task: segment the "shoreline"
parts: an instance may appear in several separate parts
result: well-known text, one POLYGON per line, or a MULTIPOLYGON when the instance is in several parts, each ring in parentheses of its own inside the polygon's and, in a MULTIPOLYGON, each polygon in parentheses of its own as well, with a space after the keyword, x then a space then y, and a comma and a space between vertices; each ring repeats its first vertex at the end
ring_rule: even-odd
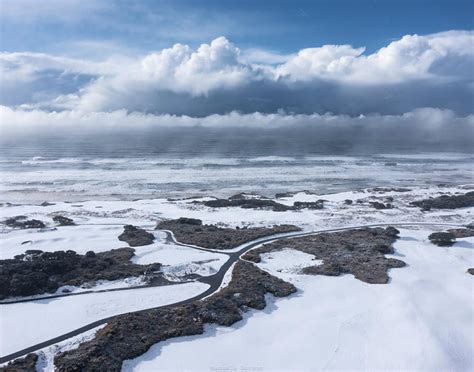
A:
POLYGON ((29 191, 13 191, 1 192, 0 207, 5 204, 18 205, 28 205, 37 206, 44 202, 49 203, 64 203, 69 204, 76 203, 99 202, 125 202, 148 201, 168 199, 173 199, 169 201, 180 201, 201 198, 228 198, 237 194, 257 195, 264 198, 275 199, 277 194, 287 194, 308 193, 321 196, 334 195, 351 192, 355 193, 362 192, 367 192, 372 189, 381 188, 413 188, 418 189, 436 187, 448 189, 454 187, 460 188, 466 190, 470 190, 474 189, 474 182, 446 182, 442 184, 436 183, 429 184, 425 183, 401 183, 388 184, 382 182, 369 187, 347 187, 326 192, 322 189, 317 189, 311 190, 305 189, 301 189, 294 191, 288 191, 288 188, 278 188, 270 190, 254 189, 239 189, 222 191, 214 190, 205 190, 199 191, 193 190, 169 192, 142 194, 112 194, 106 195, 102 194, 88 195, 73 195, 63 192, 58 193, 52 192, 34 192, 35 197, 28 199, 29 191), (5 196, 12 194, 15 196, 5 198, 5 196))

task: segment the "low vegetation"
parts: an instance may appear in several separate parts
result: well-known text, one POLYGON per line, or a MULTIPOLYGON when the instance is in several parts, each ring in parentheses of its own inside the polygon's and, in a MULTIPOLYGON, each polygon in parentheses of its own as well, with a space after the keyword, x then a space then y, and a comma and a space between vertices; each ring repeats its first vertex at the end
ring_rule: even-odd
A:
POLYGON ((180 218, 175 220, 166 220, 159 223, 156 228, 162 230, 168 230, 172 231, 175 237, 179 242, 212 249, 230 249, 250 241, 263 237, 275 234, 289 232, 300 231, 301 229, 293 225, 277 225, 270 227, 240 228, 223 228, 213 225, 209 225, 203 224, 201 220, 189 218, 180 218))

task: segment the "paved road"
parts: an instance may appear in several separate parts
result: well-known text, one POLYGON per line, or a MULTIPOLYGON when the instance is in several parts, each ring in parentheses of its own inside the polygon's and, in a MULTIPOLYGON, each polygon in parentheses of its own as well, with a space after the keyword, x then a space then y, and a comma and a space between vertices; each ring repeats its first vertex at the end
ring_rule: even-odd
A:
MULTIPOLYGON (((296 232, 280 234, 258 239, 242 245, 238 251, 232 252, 217 251, 183 244, 176 242, 173 235, 167 230, 167 240, 176 244, 196 249, 228 254, 229 258, 221 267, 218 272, 210 276, 200 278, 198 281, 209 284, 209 288, 200 294, 188 299, 156 308, 166 308, 186 304, 203 299, 218 291, 229 268, 246 252, 262 244, 281 239, 286 238, 300 237, 322 233, 335 232, 360 228, 395 226, 401 227, 406 226, 432 226, 455 227, 465 227, 458 224, 419 222, 409 222, 405 223, 391 223, 373 224, 326 229, 306 232, 296 232)), ((117 315, 99 320, 57 337, 45 341, 2 357, 0 357, 0 364, 2 364, 30 353, 66 340, 104 324, 116 317, 117 315)), ((141 288, 144 287, 132 287, 125 290, 141 288)))

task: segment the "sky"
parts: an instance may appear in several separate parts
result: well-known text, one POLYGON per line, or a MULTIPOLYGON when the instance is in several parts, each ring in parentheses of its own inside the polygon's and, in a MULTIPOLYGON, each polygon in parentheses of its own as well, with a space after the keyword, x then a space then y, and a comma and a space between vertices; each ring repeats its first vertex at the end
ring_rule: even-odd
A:
POLYGON ((143 53, 172 46, 175 43, 184 43, 194 47, 221 36, 226 37, 243 49, 258 48, 284 54, 293 53, 300 49, 328 44, 350 44, 357 47, 363 46, 372 52, 407 34, 427 34, 456 29, 470 30, 473 26, 474 2, 463 0, 341 0, 280 1, 230 0, 171 1, 149 0, 132 1, 62 0, 1 0, 0 5, 1 13, 2 51, 25 51, 101 57, 111 52, 143 53), (77 45, 82 45, 82 50, 75 50, 77 45))
POLYGON ((336 121, 350 127, 368 125, 372 119, 400 124, 408 134, 412 127, 423 126, 423 130, 452 132, 452 122, 457 121, 458 131, 472 135, 474 98, 474 1, 454 0, 385 0, 243 1, 59 0, 0 0, 0 125, 3 135, 35 128, 54 127, 71 130, 90 130, 172 126, 244 126, 272 128, 283 126, 324 126, 336 121))

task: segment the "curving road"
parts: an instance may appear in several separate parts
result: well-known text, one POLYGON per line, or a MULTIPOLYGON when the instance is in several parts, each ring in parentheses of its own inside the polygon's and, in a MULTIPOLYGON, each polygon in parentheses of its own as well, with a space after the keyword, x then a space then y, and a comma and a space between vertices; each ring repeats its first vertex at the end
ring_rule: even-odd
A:
MULTIPOLYGON (((225 275, 233 264, 246 252, 262 244, 285 238, 299 237, 323 233, 335 232, 354 229, 363 228, 391 226, 432 226, 455 227, 464 227, 463 225, 446 223, 412 222, 404 223, 389 223, 371 224, 318 230, 306 232, 295 232, 278 234, 255 240, 241 245, 241 249, 234 252, 230 252, 220 251, 198 247, 177 242, 170 231, 166 231, 168 241, 178 245, 195 249, 230 255, 229 259, 222 265, 218 272, 210 276, 200 278, 197 281, 208 284, 210 287, 205 291, 200 294, 185 300, 154 308, 166 308, 186 304, 203 299, 211 295, 219 290, 225 275)), ((67 333, 10 354, 5 356, 0 357, 0 364, 2 364, 30 353, 66 340, 104 324, 119 315, 115 315, 91 323, 67 333)), ((100 291, 93 291, 74 294, 56 295, 50 296, 46 298, 102 292, 100 291)), ((130 290, 144 287, 131 287, 112 290, 130 290)), ((9 303, 15 303, 28 301, 32 300, 17 300, 9 303)), ((38 298, 33 299, 38 301, 38 298)), ((139 311, 145 311, 149 309, 139 311)))

